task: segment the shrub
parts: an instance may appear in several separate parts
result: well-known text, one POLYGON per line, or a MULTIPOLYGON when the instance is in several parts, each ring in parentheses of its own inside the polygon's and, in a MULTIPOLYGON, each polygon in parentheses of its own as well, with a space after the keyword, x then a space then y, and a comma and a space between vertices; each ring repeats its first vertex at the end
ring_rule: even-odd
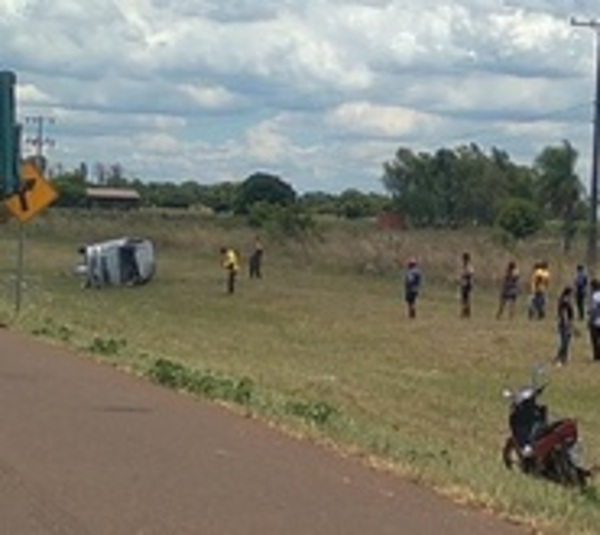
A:
POLYGON ((218 399, 233 402, 242 405, 249 405, 251 400, 254 388, 253 382, 248 378, 238 380, 214 373, 210 371, 200 371, 190 369, 181 364, 165 359, 157 359, 147 373, 154 382, 174 389, 187 391, 196 394, 202 395, 210 399, 218 399))
POLYGON ((536 206, 531 202, 523 199, 514 198, 506 201, 500 206, 496 220, 496 225, 516 239, 522 239, 532 235, 542 228, 543 222, 540 212, 536 206))

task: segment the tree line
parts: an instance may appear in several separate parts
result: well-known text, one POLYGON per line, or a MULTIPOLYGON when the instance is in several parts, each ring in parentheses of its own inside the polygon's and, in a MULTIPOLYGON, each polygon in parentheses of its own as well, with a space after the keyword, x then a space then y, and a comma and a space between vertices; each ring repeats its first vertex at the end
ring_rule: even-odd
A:
POLYGON ((575 172, 578 153, 568 141, 563 141, 560 145, 545 147, 530 166, 516 164, 505 151, 494 148, 487 154, 475 144, 460 146, 455 149, 441 148, 434 153, 413 151, 407 148, 399 148, 393 160, 384 164, 384 186, 391 196, 394 209, 404 215, 411 225, 419 227, 462 227, 468 225, 497 226, 519 239, 538 231, 546 221, 559 221, 566 249, 570 244, 579 223, 585 221, 588 204, 584 189, 575 172))
POLYGON ((142 205, 171 208, 206 207, 217 213, 242 214, 259 221, 275 209, 310 215, 327 214, 351 219, 375 216, 385 211, 399 213, 406 226, 457 228, 471 225, 499 227, 518 239, 538 231, 547 220, 559 221, 567 249, 579 225, 586 220, 589 200, 575 171, 578 153, 567 140, 558 145, 545 147, 530 166, 514 163, 507 152, 493 147, 487 154, 475 144, 459 146, 453 149, 441 148, 434 152, 417 152, 401 146, 391 160, 383 164, 382 183, 385 193, 366 193, 350 188, 339 194, 316 191, 299 195, 291 185, 278 176, 259 171, 238 182, 226 182, 208 185, 189 180, 181 183, 165 182, 145 182, 137 178, 128 178, 119 164, 96 164, 91 171, 83 163, 75 169, 67 170, 59 166, 51 170, 51 180, 59 192, 58 205, 72 207, 85 206, 86 188, 94 186, 133 188, 140 194, 142 205))
POLYGON ((249 215, 251 206, 257 204, 279 205, 285 207, 293 206, 312 214, 326 214, 349 218, 359 218, 372 217, 390 207, 389 195, 374 193, 366 193, 350 188, 339 194, 318 191, 298 194, 293 186, 278 176, 264 172, 257 172, 238 182, 224 182, 207 185, 192 181, 186 181, 181 183, 165 182, 145 182, 136 178, 126 178, 121 165, 95 165, 92 174, 84 163, 75 169, 67 170, 60 165, 50 171, 51 181, 60 194, 55 205, 66 207, 82 207, 86 205, 86 189, 92 187, 124 188, 134 189, 140 194, 142 206, 153 207, 186 209, 200 206, 205 207, 217 213, 229 213, 241 215, 249 215))

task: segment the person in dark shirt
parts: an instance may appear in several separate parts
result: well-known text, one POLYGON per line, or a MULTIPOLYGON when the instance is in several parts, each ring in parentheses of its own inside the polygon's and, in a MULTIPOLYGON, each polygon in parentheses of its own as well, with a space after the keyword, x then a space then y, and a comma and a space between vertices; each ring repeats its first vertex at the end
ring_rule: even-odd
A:
POLYGON ((573 288, 567 285, 562 291, 558 301, 557 310, 557 327, 559 338, 558 348, 555 361, 558 366, 566 365, 569 355, 569 347, 572 334, 572 326, 574 315, 572 300, 573 288))
POLYGON ((416 317, 416 302, 419 294, 421 283, 421 272, 416 260, 412 258, 408 260, 404 280, 405 299, 408 309, 408 317, 412 319, 416 317))
POLYGON ((575 300, 578 318, 581 322, 585 317, 586 300, 588 288, 588 279, 585 268, 582 264, 579 264, 576 269, 574 284, 575 300))
POLYGON ((262 242, 259 236, 256 236, 254 243, 254 247, 249 257, 249 277, 252 279, 256 278, 258 279, 262 278, 262 260, 264 251, 262 242))
POLYGON ((504 312, 505 307, 508 305, 508 310, 509 318, 513 318, 514 314, 515 304, 517 299, 519 287, 519 271, 515 261, 510 261, 507 266, 502 280, 501 287, 499 307, 496 316, 497 320, 501 318, 504 312))
POLYGON ((473 287, 474 273, 474 269, 471 260, 471 255, 466 251, 462 256, 462 264, 459 276, 460 301, 461 305, 461 317, 468 318, 471 316, 471 295, 473 287))

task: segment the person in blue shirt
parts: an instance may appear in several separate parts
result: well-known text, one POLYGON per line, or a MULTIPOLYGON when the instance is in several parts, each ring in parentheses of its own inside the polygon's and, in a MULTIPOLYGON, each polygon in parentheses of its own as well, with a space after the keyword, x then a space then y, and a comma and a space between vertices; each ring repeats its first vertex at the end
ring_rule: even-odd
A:
POLYGON ((415 258, 408 259, 404 280, 405 299, 408 309, 408 317, 412 319, 416 317, 416 304, 420 289, 422 277, 420 269, 415 258))
POLYGON ((573 285, 575 297, 575 301, 578 318, 580 321, 584 320, 588 288, 588 277, 585 268, 581 263, 577 267, 573 285))

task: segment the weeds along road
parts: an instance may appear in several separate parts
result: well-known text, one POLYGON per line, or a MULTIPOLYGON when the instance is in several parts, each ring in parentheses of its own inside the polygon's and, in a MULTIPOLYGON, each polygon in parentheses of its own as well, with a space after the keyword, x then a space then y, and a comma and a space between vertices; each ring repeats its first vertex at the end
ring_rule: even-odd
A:
POLYGON ((340 458, 321 448, 285 437, 261 423, 229 413, 226 409, 171 392, 88 359, 6 330, 0 330, 0 533, 10 535, 57 534, 64 535, 107 534, 291 535, 466 534, 499 535, 524 534, 526 530, 479 512, 462 509, 431 492, 371 470, 354 461, 340 458))

